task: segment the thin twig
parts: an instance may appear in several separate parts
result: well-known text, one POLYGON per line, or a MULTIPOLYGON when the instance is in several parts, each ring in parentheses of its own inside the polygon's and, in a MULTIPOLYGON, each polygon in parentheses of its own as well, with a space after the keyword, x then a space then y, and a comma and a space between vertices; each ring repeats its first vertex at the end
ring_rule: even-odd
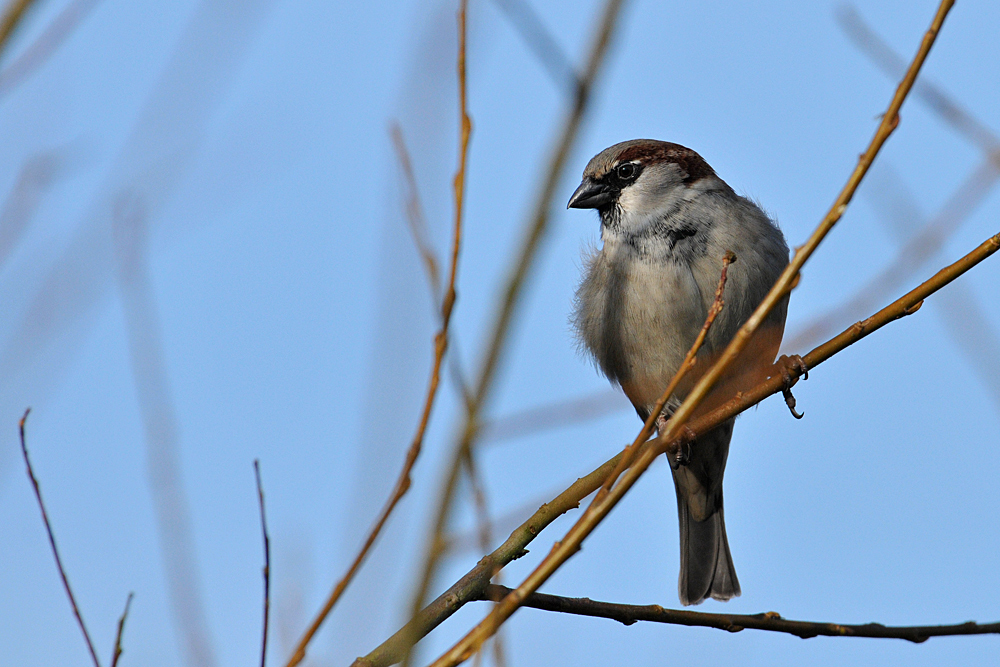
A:
POLYGON ((50 545, 64 588, 68 597, 75 617, 82 632, 95 667, 101 667, 91 638, 87 630, 80 610, 72 590, 56 544, 54 535, 42 497, 39 484, 33 470, 26 445, 25 434, 25 423, 30 411, 29 407, 24 413, 19 423, 20 442, 23 457, 29 478, 33 487, 47 533, 50 545))
POLYGON ((408 190, 405 207, 408 226, 415 244, 423 262, 430 286, 433 299, 438 302, 440 293, 440 278, 437 259, 434 252, 431 248, 427 236, 427 227, 419 197, 419 192, 410 156, 406 146, 401 127, 397 121, 390 126, 390 132, 396 152, 408 190))
POLYGON ((434 339, 435 355, 423 409, 416 433, 408 451, 403 467, 392 494, 361 549, 344 576, 337 583, 323 606, 299 641, 285 667, 294 667, 305 658, 306 648, 360 567, 395 507, 411 485, 410 473, 421 451, 423 440, 433 408, 440 380, 441 367, 447 349, 449 325, 456 297, 455 285, 457 274, 457 266, 461 247, 465 175, 471 129, 471 121, 467 112, 466 62, 466 10, 467 0, 462 0, 458 14, 459 45, 457 60, 460 108, 460 128, 459 161, 454 180, 455 209, 453 238, 448 285, 441 304, 441 327, 434 339))
POLYGON ((652 463, 656 456, 666 450, 662 443, 673 441, 711 389, 746 346, 772 310, 787 297, 804 264, 843 215, 858 186, 883 145, 899 123, 898 113, 954 1, 942 0, 936 14, 906 75, 901 82, 871 142, 830 210, 803 246, 797 249, 791 261, 769 292, 709 370, 701 378, 671 417, 666 432, 659 434, 659 446, 647 448, 611 491, 598 502, 592 503, 572 528, 512 594, 496 605, 490 614, 434 663, 433 667, 454 666, 467 659, 515 612, 524 598, 534 592, 567 560, 578 551, 583 541, 597 526, 652 463))
POLYGON ((121 642, 123 634, 125 622, 127 618, 134 593, 130 592, 127 598, 125 607, 122 614, 119 619, 117 627, 112 658, 110 667, 117 667, 118 660, 123 652, 121 642))
MULTIPOLYGON (((952 285, 946 294, 934 301, 940 311, 941 321, 959 350, 965 357, 971 370, 980 378, 992 395, 996 408, 1000 409, 1000 331, 989 320, 972 289, 963 281, 952 285)), ((892 234, 899 237, 901 245, 910 234, 910 227, 926 224, 926 218, 916 203, 914 196, 894 174, 890 169, 884 168, 878 181, 868 190, 869 198, 874 206, 878 216, 892 234)))
MULTIPOLYGON (((598 489, 620 460, 620 453, 580 479, 551 501, 544 504, 512 533, 502 545, 479 561, 477 565, 425 608, 404 627, 367 655, 356 660, 353 667, 385 667, 399 661, 407 649, 406 642, 425 636, 469 601, 477 598, 488 584, 492 574, 527 553, 526 548, 542 530, 567 511, 577 508, 581 500, 598 489)), ((803 357, 805 368, 814 369, 833 356, 888 324, 916 312, 924 300, 956 279, 1000 249, 1000 233, 987 240, 960 260, 939 271, 931 278, 865 320, 856 323, 803 357)), ((688 428, 696 438, 781 391, 787 380, 778 373, 689 423, 688 428)), ((793 380, 803 372, 797 368, 784 369, 793 380)), ((640 456, 655 445, 655 441, 646 441, 640 450, 640 456)))
MULTIPOLYGON (((915 643, 922 643, 931 637, 965 635, 1000 634, 1000 623, 979 624, 971 622, 949 625, 915 626, 887 626, 877 623, 853 625, 783 619, 776 611, 750 615, 700 612, 688 610, 667 609, 657 605, 638 605, 601 602, 585 598, 571 598, 546 594, 534 593, 525 600, 522 606, 556 612, 610 619, 629 625, 642 621, 697 627, 709 627, 734 632, 751 629, 789 634, 805 639, 821 636, 903 639, 915 643)), ((489 584, 480 598, 485 601, 499 601, 513 591, 505 586, 489 584)))
POLYGON ((266 661, 268 637, 270 604, 270 543, 266 520, 264 497, 260 471, 259 460, 255 458, 254 466, 263 541, 264 557, 263 577, 264 581, 263 610, 261 658, 261 667, 266 667, 266 661))
POLYGON ((496 372, 505 349, 515 313, 520 303, 528 275, 534 264, 541 242, 547 233, 554 196, 590 102, 592 91, 611 42, 624 0, 607 0, 574 101, 544 173, 544 181, 531 216, 525 228, 521 247, 513 262, 487 342, 475 389, 456 443, 450 457, 450 461, 437 506, 431 535, 424 560, 423 572, 413 598, 412 610, 415 615, 423 606, 440 559, 443 536, 449 517, 465 451, 473 447, 479 433, 480 415, 493 389, 496 372))

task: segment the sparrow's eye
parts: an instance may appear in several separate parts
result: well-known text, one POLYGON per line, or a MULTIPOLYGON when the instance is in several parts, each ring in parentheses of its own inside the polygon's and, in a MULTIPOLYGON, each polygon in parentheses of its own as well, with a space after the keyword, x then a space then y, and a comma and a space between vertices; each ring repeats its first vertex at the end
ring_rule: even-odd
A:
POLYGON ((615 170, 615 175, 618 180, 624 182, 630 181, 636 177, 638 173, 638 169, 635 163, 629 162, 619 165, 615 170))

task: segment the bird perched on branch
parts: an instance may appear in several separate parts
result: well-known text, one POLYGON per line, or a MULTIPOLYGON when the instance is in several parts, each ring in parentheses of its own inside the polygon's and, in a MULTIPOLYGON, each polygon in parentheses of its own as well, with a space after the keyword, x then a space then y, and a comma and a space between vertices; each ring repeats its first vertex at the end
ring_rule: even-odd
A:
MULTIPOLYGON (((647 419, 701 330, 714 299, 726 254, 736 254, 723 293, 724 307, 709 330, 695 364, 656 420, 660 430, 686 395, 760 303, 789 261, 784 235, 757 204, 735 193, 694 150, 672 143, 641 139, 615 144, 596 155, 584 170, 582 182, 568 202, 568 208, 596 209, 600 215, 602 247, 587 257, 583 280, 576 293, 574 321, 579 339, 611 382, 620 385, 642 419, 647 419)), ((669 454, 677 499, 680 534, 679 600, 685 605, 698 604, 708 597, 724 601, 741 594, 725 531, 722 484, 734 420, 729 420, 675 453, 669 454)), ((701 405, 702 414, 767 376, 779 347, 787 309, 787 297, 772 312, 762 328, 701 405)))

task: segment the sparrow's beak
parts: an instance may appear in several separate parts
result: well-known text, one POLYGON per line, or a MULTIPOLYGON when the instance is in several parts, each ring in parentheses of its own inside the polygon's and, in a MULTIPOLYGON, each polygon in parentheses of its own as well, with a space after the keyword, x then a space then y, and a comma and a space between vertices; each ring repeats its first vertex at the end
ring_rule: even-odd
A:
POLYGON ((589 177, 584 179, 580 185, 572 195, 566 208, 591 209, 599 208, 612 202, 614 197, 614 192, 608 185, 592 181, 589 177))

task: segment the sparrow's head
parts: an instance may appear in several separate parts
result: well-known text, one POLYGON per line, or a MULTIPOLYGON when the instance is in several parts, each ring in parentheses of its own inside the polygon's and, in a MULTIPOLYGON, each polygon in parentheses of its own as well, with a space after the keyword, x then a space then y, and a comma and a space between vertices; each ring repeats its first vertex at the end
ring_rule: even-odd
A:
POLYGON ((699 192, 727 188, 710 166, 694 151, 678 144, 648 139, 637 139, 613 145, 591 159, 584 171, 582 181, 568 202, 567 208, 597 209, 606 225, 613 219, 633 229, 642 227, 651 219, 669 214, 678 204, 680 200, 687 199, 699 192))

